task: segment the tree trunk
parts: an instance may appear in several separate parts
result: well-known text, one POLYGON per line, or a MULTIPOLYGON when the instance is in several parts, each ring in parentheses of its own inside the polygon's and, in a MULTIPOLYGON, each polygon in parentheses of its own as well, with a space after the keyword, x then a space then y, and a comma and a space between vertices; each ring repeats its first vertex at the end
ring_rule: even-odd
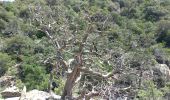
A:
POLYGON ((80 75, 80 68, 79 67, 81 66, 75 66, 75 67, 72 72, 71 74, 70 72, 70 76, 69 74, 64 88, 64 89, 61 99, 62 100, 72 100, 72 89, 76 80, 80 75))

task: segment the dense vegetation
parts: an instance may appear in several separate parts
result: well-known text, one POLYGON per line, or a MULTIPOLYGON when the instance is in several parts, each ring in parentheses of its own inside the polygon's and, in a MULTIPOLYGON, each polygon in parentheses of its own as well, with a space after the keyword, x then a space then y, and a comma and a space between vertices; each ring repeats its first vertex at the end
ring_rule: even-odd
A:
MULTIPOLYGON (((12 75, 16 77, 16 83, 20 88, 25 84, 28 90, 37 89, 46 91, 50 90, 49 81, 57 87, 53 89, 56 94, 62 95, 63 99, 66 96, 77 96, 89 93, 95 91, 97 96, 99 96, 104 99, 114 100, 114 98, 122 97, 127 97, 132 99, 147 100, 154 99, 154 100, 166 97, 170 92, 170 88, 169 77, 158 73, 153 72, 156 65, 161 64, 166 64, 169 68, 170 66, 170 0, 17 0, 11 3, 8 2, 0 3, 0 76, 8 75, 12 75), (68 76, 72 74, 76 67, 78 65, 80 72, 76 73, 75 79, 71 80, 68 76), (68 95, 67 84, 71 81, 74 86, 70 87, 72 92, 68 95), (80 78, 78 82, 76 80, 80 78)), ((90 96, 86 94, 87 98, 90 96)))

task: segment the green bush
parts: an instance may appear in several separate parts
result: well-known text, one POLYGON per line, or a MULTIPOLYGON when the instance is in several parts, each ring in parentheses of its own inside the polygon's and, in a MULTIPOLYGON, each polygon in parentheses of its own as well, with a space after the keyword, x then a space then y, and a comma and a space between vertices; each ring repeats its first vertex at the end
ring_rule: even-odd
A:
POLYGON ((131 20, 130 22, 129 20, 128 27, 127 25, 128 29, 129 29, 135 34, 140 34, 144 33, 143 29, 142 28, 142 24, 140 27, 140 22, 137 23, 135 20, 131 20))
POLYGON ((135 18, 133 19, 138 18, 140 17, 140 13, 139 13, 138 9, 132 8, 128 9, 130 8, 125 8, 121 13, 122 16, 125 16, 129 18, 135 18))
POLYGON ((126 7, 130 7, 131 3, 131 0, 111 0, 117 2, 118 2, 121 8, 126 7))
POLYGON ((31 46, 32 44, 33 46, 32 40, 26 36, 20 35, 19 34, 6 40, 6 47, 4 48, 6 53, 11 54, 23 54, 31 51, 29 50, 28 50, 31 46), (24 50, 27 49, 27 51, 24 50))
POLYGON ((58 88, 55 88, 54 91, 57 95, 61 95, 62 93, 63 87, 64 89, 64 84, 62 83, 66 83, 61 79, 58 79, 57 81, 56 79, 56 83, 59 85, 58 88))
POLYGON ((147 7, 146 7, 144 11, 145 17, 146 20, 149 21, 156 21, 160 20, 161 17, 166 15, 167 11, 161 7, 159 6, 149 6, 147 7))
POLYGON ((6 23, 4 20, 0 19, 0 32, 3 30, 1 29, 5 29, 6 23))
POLYGON ((5 74, 9 67, 12 67, 10 66, 14 65, 14 61, 12 61, 11 57, 8 55, 4 53, 0 53, 0 76, 3 76, 5 74))
POLYGON ((112 13, 112 17, 113 21, 114 22, 118 25, 120 26, 125 25, 125 18, 116 13, 112 13))
POLYGON ((165 42, 166 46, 169 47, 170 47, 170 31, 169 26, 170 28, 170 22, 168 21, 161 21, 160 23, 159 21, 158 31, 157 29, 158 35, 157 42, 165 42))
POLYGON ((1 10, 0 8, 0 18, 6 21, 7 22, 8 22, 15 17, 13 12, 7 12, 7 11, 3 9, 1 10))
POLYGON ((10 12, 14 12, 14 14, 17 14, 18 9, 17 11, 17 6, 12 3, 4 3, 3 6, 5 9, 5 10, 9 12, 10 10, 10 12))
POLYGON ((145 83, 145 87, 142 89, 138 91, 138 95, 141 100, 151 100, 149 99, 157 100, 161 100, 161 99, 163 96, 163 92, 156 88, 156 85, 151 81, 146 81, 145 83))
POLYGON ((22 81, 26 86, 28 89, 28 90, 35 89, 44 90, 48 88, 48 76, 44 73, 46 73, 44 68, 42 66, 34 64, 23 64, 20 69, 20 73, 19 75, 22 81))

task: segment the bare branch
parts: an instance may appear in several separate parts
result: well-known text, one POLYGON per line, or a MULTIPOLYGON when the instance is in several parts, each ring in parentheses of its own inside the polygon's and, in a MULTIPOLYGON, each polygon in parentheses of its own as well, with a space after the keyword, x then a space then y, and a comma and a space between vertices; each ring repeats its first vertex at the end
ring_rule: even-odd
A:
MULTIPOLYGON (((104 78, 109 78, 113 76, 114 76, 115 73, 117 73, 117 71, 113 71, 105 75, 98 72, 96 72, 91 69, 84 68, 80 68, 81 71, 86 73, 90 74, 104 78)), ((117 78, 113 77, 113 78, 117 80, 117 78)))
POLYGON ((90 100, 92 97, 99 96, 100 92, 94 91, 90 92, 86 94, 85 88, 84 87, 80 95, 80 96, 73 98, 76 100, 82 100, 82 99, 85 100, 90 100), (83 98, 84 98, 85 99, 83 99, 83 98))
POLYGON ((97 92, 93 91, 95 92, 91 92, 85 95, 85 100, 89 100, 93 97, 97 96, 101 93, 97 92))

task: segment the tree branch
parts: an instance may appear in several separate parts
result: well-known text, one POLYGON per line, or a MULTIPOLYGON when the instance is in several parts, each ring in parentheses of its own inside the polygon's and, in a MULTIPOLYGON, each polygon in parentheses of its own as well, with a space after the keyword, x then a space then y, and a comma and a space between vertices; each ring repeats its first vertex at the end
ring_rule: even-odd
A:
MULTIPOLYGON (((91 69, 84 68, 80 68, 81 71, 86 73, 90 74, 104 78, 109 78, 113 76, 114 76, 115 73, 117 73, 117 71, 113 71, 105 75, 98 72, 96 72, 91 69)), ((118 80, 117 79, 117 78, 114 77, 114 79, 118 80)))
POLYGON ((80 96, 73 98, 76 100, 82 100, 82 99, 85 100, 90 100, 92 97, 99 96, 100 92, 94 91, 90 92, 86 94, 86 92, 84 88, 83 90, 80 95, 80 96), (83 99, 83 98, 84 98, 85 99, 83 99))
POLYGON ((93 91, 95 92, 91 92, 85 95, 85 100, 89 100, 93 97, 97 96, 101 93, 97 92, 93 91))

